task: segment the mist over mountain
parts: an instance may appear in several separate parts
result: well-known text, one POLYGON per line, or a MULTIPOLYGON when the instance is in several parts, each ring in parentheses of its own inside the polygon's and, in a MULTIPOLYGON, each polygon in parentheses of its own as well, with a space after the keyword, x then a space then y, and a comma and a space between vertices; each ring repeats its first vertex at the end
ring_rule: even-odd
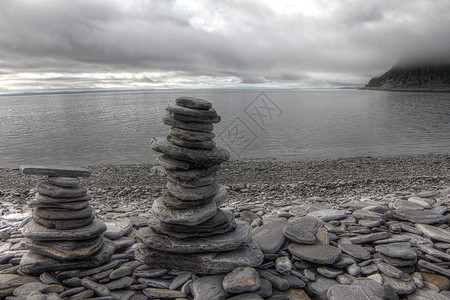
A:
POLYGON ((433 52, 426 55, 410 55, 400 60, 389 70, 379 77, 375 77, 370 80, 364 89, 394 90, 405 91, 450 91, 450 52, 433 52))

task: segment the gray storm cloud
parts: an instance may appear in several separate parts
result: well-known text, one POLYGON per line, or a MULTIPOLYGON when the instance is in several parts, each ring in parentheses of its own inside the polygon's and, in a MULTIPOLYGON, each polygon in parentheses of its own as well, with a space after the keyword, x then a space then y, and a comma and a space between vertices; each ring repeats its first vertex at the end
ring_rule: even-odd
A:
MULTIPOLYGON (((285 13, 274 10, 266 1, 195 1, 191 6, 188 1, 90 0, 65 1, 49 0, 34 1, 26 0, 2 0, 0 12, 0 77, 25 73, 36 74, 25 84, 32 85, 31 80, 39 81, 39 73, 48 72, 56 74, 41 80, 50 90, 53 83, 62 89, 71 83, 67 76, 62 79, 57 74, 83 74, 76 77, 83 89, 83 75, 88 80, 101 80, 99 73, 118 73, 113 82, 133 83, 133 79, 121 78, 121 73, 161 72, 160 78, 138 75, 136 81, 158 84, 169 80, 172 75, 216 78, 236 77, 237 83, 260 85, 266 83, 307 83, 311 85, 362 85, 372 76, 378 75, 404 57, 418 57, 427 53, 450 53, 450 1, 401 0, 397 1, 330 1, 320 0, 314 2, 319 11, 312 13, 302 9, 302 0, 297 10, 285 13)), ((15 82, 20 85, 21 77, 17 75, 15 82)))

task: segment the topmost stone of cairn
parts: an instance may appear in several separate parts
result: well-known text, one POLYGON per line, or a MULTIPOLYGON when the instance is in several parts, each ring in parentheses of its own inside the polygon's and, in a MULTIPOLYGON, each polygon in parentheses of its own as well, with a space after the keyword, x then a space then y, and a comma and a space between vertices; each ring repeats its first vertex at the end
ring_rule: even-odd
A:
POLYGON ((205 100, 197 98, 189 97, 180 97, 175 100, 178 105, 189 108, 207 110, 211 108, 212 108, 212 104, 209 102, 205 100))
POLYGON ((62 177, 91 177, 91 172, 86 169, 73 167, 57 166, 48 166, 26 165, 21 165, 20 168, 21 172, 26 175, 42 175, 62 177))

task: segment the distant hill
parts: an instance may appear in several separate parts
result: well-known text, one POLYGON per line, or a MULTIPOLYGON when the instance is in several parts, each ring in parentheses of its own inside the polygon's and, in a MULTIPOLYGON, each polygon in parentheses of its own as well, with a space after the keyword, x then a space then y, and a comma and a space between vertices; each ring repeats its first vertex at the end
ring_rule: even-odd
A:
POLYGON ((407 63, 403 62, 395 65, 388 71, 381 76, 372 78, 363 89, 405 91, 450 91, 450 63, 442 63, 440 64, 435 62, 426 64, 422 63, 407 63))

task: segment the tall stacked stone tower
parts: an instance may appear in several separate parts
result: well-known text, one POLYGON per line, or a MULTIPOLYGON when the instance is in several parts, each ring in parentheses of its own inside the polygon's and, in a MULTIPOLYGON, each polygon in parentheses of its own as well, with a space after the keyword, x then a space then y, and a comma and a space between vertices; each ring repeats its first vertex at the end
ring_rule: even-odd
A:
POLYGON ((226 199, 227 191, 218 185, 216 173, 220 164, 229 159, 229 151, 215 146, 213 124, 220 122, 220 117, 212 107, 211 103, 201 99, 186 97, 176 98, 176 104, 166 108, 168 113, 163 120, 165 124, 171 126, 170 133, 166 138, 154 138, 151 142, 152 149, 163 154, 157 158, 159 165, 153 169, 168 180, 167 187, 162 196, 154 201, 152 209, 154 217, 149 221, 149 227, 139 230, 138 236, 145 246, 136 251, 136 258, 142 262, 156 268, 172 268, 206 274, 218 274, 228 272, 239 266, 257 266, 262 262, 263 256, 261 250, 251 239, 251 228, 244 223, 236 223, 233 213, 218 208, 226 199))

